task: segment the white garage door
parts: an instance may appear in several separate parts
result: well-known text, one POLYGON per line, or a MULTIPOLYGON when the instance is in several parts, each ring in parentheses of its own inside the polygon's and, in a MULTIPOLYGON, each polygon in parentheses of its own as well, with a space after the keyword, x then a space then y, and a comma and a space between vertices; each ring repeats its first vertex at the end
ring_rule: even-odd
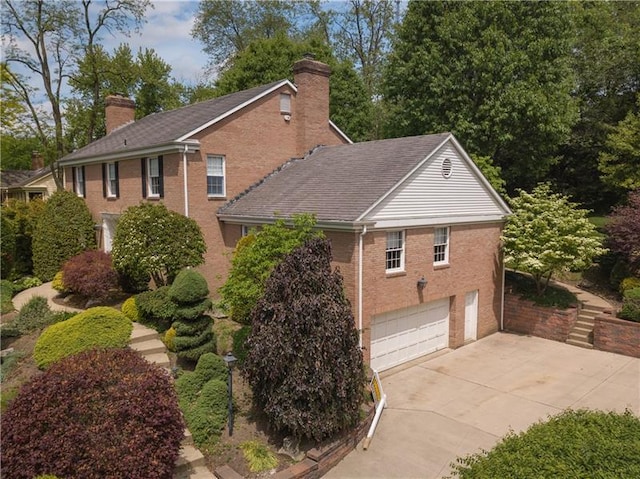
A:
POLYGON ((432 352, 448 347, 449 313, 449 297, 432 302, 383 314, 373 317, 371 341, 371 367, 376 370, 381 371, 432 352))

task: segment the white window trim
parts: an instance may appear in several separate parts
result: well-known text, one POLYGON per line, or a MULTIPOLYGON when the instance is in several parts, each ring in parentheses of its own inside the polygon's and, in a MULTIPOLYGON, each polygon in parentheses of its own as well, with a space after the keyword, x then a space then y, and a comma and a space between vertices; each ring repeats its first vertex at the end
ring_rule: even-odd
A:
POLYGON ((401 248, 390 250, 385 244, 385 272, 388 273, 404 272, 405 268, 405 246, 406 242, 405 239, 406 235, 404 230, 394 230, 392 231, 388 231, 385 239, 388 243, 389 234, 394 233, 401 233, 400 237, 401 243, 401 248), (388 260, 387 256, 390 251, 400 251, 400 266, 396 268, 388 268, 387 265, 388 260))
POLYGON ((207 168, 207 196, 210 198, 220 198, 226 197, 226 158, 222 155, 207 155, 206 170, 207 168), (216 159, 220 159, 222 163, 222 193, 210 194, 208 191, 208 180, 209 176, 216 177, 220 177, 215 175, 209 175, 209 162, 210 158, 212 160, 216 159))
POLYGON ((147 197, 150 198, 160 198, 160 183, 161 181, 159 169, 160 169, 160 161, 158 157, 150 157, 146 159, 146 175, 147 197), (157 178, 159 179, 158 188, 158 193, 153 193, 152 181, 151 170, 151 163, 154 159, 157 163, 158 167, 158 174, 157 178))
POLYGON ((107 198, 114 198, 117 196, 116 192, 112 187, 112 183, 113 181, 117 182, 119 180, 115 174, 116 169, 115 162, 107 162, 106 165, 106 182, 107 198), (111 167, 113 167, 114 177, 111 176, 111 167))
POLYGON ((449 264, 450 237, 450 227, 440 227, 434 228, 434 245, 433 256, 434 266, 445 265, 449 264), (436 247, 444 245, 445 247, 444 255, 444 259, 440 261, 436 261, 435 257, 436 255, 436 247), (436 239, 438 230, 446 230, 446 243, 436 243, 436 239))
POLYGON ((83 174, 83 170, 82 166, 79 166, 74 169, 74 178, 73 178, 75 189, 77 196, 81 197, 85 197, 85 187, 86 189, 85 179, 83 174))

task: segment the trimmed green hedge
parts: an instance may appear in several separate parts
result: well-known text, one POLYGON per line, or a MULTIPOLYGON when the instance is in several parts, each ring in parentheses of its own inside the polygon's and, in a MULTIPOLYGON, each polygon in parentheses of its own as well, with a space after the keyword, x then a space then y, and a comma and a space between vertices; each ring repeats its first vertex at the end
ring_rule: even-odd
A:
POLYGON ((535 424, 526 431, 519 434, 510 433, 491 450, 460 458, 452 466, 456 477, 463 479, 528 478, 640 478, 640 420, 629 411, 622 413, 580 410, 576 411, 568 410, 543 422, 535 424))
POLYGON ((37 365, 42 369, 63 358, 89 349, 100 348, 122 348, 128 344, 132 329, 132 323, 124 314, 114 308, 106 307, 95 307, 87 310, 65 321, 53 325, 45 329, 37 341, 34 350, 34 359, 37 365))

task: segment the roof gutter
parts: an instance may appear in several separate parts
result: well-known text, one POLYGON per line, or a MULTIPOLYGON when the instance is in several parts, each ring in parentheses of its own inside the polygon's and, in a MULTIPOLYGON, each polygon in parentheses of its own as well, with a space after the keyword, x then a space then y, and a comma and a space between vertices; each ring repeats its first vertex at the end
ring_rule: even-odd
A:
MULTIPOLYGON (((250 226, 257 225, 272 224, 279 220, 284 220, 286 224, 294 224, 293 218, 275 215, 267 217, 261 216, 246 216, 226 215, 223 213, 218 213, 217 216, 220 221, 231 224, 238 224, 250 226)), ((357 231, 366 226, 372 226, 376 223, 372 221, 360 221, 318 220, 315 225, 317 229, 337 231, 357 231)), ((305 212, 301 212, 303 215, 305 212)))
POLYGON ((124 160, 134 159, 168 153, 178 153, 183 152, 192 153, 200 150, 200 142, 197 140, 186 140, 184 141, 174 141, 158 145, 142 148, 123 151, 116 151, 104 154, 70 159, 62 159, 57 163, 62 167, 73 166, 124 160))

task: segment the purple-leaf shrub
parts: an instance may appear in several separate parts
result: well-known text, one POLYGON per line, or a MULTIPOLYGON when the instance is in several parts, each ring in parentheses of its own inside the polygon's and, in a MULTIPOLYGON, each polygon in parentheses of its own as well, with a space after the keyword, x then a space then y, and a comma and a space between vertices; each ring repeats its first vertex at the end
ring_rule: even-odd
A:
POLYGON ((118 275, 112 266, 111 255, 102 251, 96 250, 87 250, 75 256, 67 261, 63 267, 63 275, 65 287, 72 292, 91 298, 99 299, 104 297, 108 294, 110 290, 118 287, 118 275))

